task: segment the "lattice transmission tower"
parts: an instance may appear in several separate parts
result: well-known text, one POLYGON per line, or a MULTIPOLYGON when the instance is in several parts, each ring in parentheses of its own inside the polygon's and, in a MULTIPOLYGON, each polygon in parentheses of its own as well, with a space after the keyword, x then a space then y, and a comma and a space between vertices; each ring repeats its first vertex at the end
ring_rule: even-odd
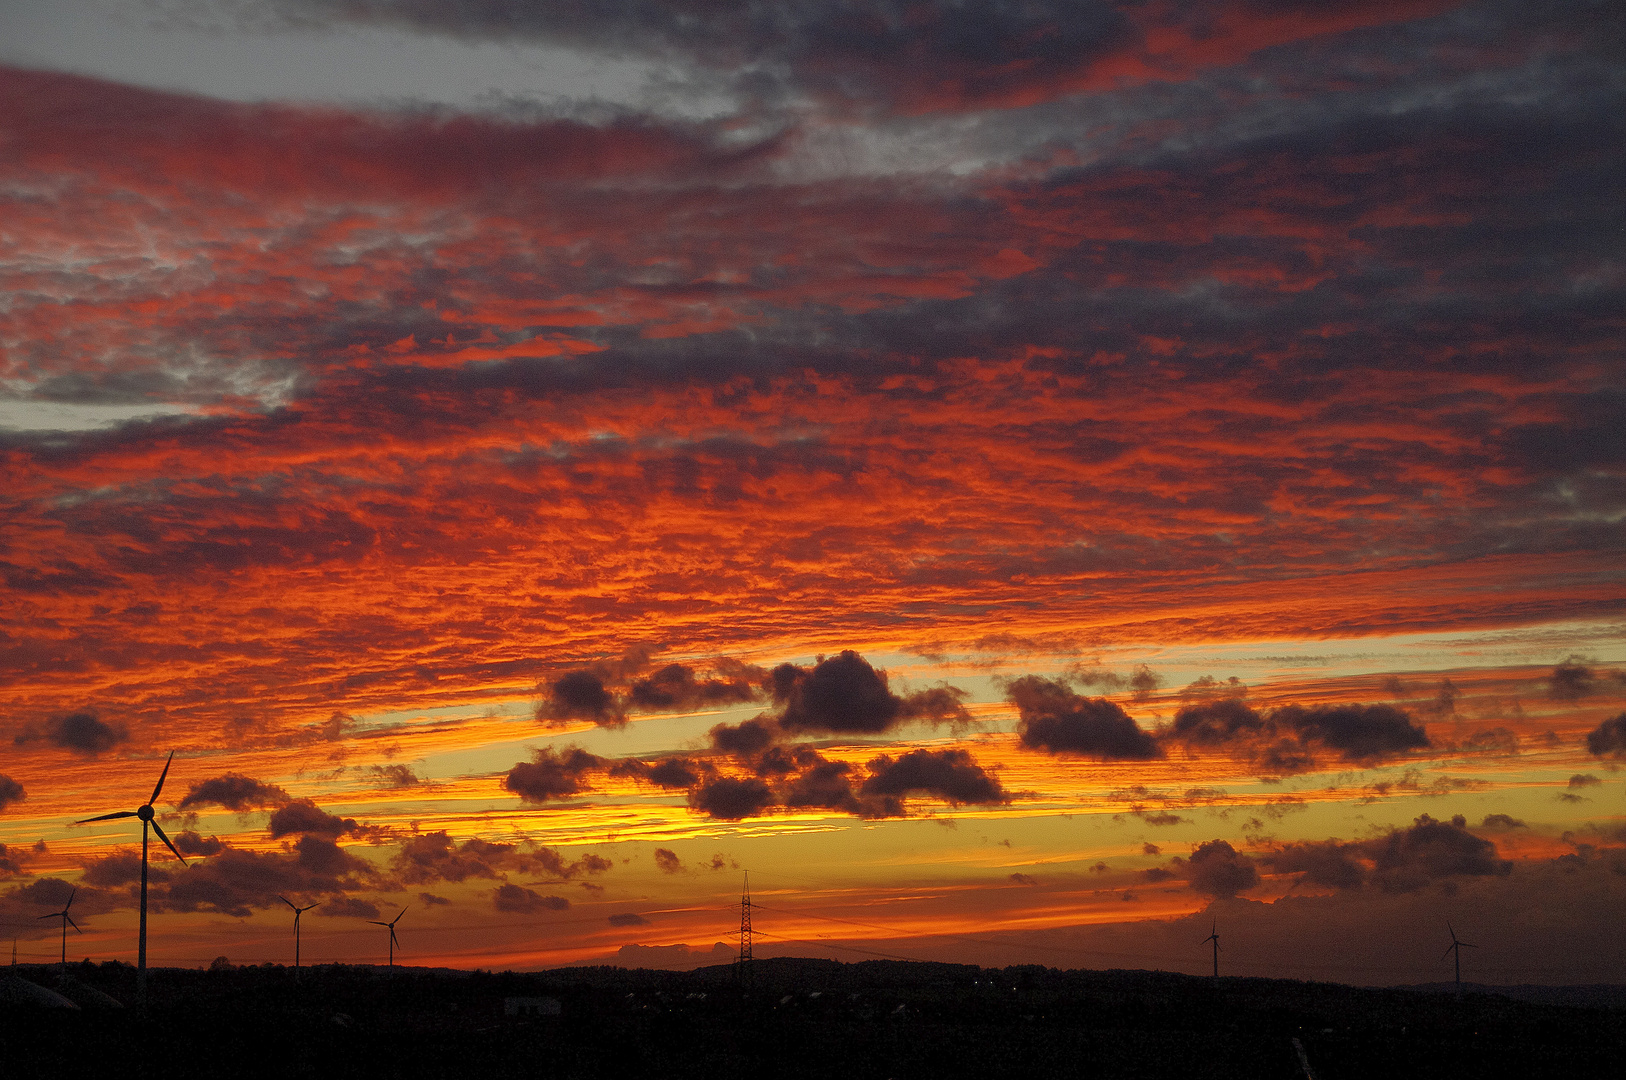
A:
POLYGON ((749 892, 749 877, 746 871, 740 909, 739 950, 736 965, 736 979, 743 984, 749 982, 749 966, 752 959, 753 937, 751 909, 752 905, 749 892))

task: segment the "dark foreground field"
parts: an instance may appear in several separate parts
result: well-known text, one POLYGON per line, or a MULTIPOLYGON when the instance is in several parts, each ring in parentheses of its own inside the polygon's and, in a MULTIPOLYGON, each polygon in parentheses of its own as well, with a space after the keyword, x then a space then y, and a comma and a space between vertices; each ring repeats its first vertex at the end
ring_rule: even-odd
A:
MULTIPOLYGON (((1211 979, 1140 971, 1062 971, 1029 967, 997 969, 891 962, 853 964, 789 959, 756 961, 749 988, 739 988, 727 968, 684 973, 577 968, 527 975, 325 966, 302 971, 269 966, 216 971, 155 970, 149 1008, 71 1012, 0 1006, 0 1075, 46 1077, 537 1077, 876 1078, 1005 1077, 1304 1077, 1294 1037, 1320 1080, 1386 1075, 1432 1077, 1616 1075, 1626 1043, 1626 1008, 1530 1003, 1491 993, 1445 994, 1259 979, 1211 979), (558 1018, 505 1018, 505 997, 552 997, 561 1004, 558 1018)), ((77 981, 133 1003, 134 973, 127 965, 69 966, 77 981)), ((49 987, 55 968, 21 968, 18 974, 49 987)))

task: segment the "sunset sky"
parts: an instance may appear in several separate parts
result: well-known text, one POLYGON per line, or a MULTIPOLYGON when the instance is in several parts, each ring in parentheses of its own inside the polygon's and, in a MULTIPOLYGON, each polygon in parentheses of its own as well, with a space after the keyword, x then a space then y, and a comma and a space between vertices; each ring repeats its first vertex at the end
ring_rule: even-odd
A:
POLYGON ((1468 943, 1463 978, 1492 984, 1626 981, 1626 15, 1615 3, 984 0, 65 0, 0 8, 0 915, 24 963, 57 958, 60 908, 74 894, 68 958, 135 959, 139 828, 77 820, 141 805, 173 750, 158 819, 189 865, 154 849, 150 963, 292 962, 292 900, 304 906, 303 961, 382 962, 397 911, 401 963, 514 969, 590 963, 690 967, 732 958, 744 871, 755 897, 756 954, 1207 971, 1215 926, 1225 973, 1390 984, 1449 980, 1447 920, 1468 943))

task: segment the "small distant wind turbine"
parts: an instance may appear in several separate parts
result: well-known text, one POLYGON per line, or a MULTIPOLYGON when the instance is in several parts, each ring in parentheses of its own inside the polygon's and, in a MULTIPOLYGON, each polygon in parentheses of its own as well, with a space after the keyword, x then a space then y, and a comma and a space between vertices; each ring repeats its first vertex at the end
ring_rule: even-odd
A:
POLYGON ((1202 943, 1207 943, 1212 942, 1213 950, 1213 974, 1217 979, 1218 973, 1218 964, 1219 936, 1217 933, 1217 922, 1215 920, 1210 937, 1203 939, 1202 943))
POLYGON ((395 925, 408 909, 404 907, 393 920, 386 922, 375 920, 367 920, 370 924, 388 927, 390 940, 389 965, 393 970, 393 951, 398 942, 395 930, 395 925))
POLYGON ((1460 947, 1478 947, 1473 944, 1461 941, 1456 937, 1454 930, 1448 921, 1448 930, 1450 934, 1452 943, 1442 955, 1442 961, 1446 955, 1454 954, 1455 978, 1456 994, 1459 999, 1461 995, 1460 953, 1460 947))
POLYGON ((293 910, 295 914, 294 924, 296 943, 296 972, 300 969, 300 919, 304 911, 308 911, 321 904, 320 902, 302 907, 297 906, 279 894, 278 898, 293 910))
POLYGON ((116 812, 75 822, 75 825, 137 816, 142 821, 142 855, 140 889, 140 908, 138 948, 137 995, 144 1002, 146 995, 147 914, 148 906, 148 858, 149 830, 154 831, 174 855, 186 866, 186 861, 155 820, 153 805, 159 797, 175 752, 172 750, 149 800, 136 810, 116 812))
MULTIPOLYGON (((66 960, 66 952, 65 947, 67 926, 72 925, 76 931, 82 934, 82 931, 72 919, 69 913, 70 908, 77 890, 76 886, 72 891, 63 909, 59 912, 37 916, 41 919, 58 918, 63 920, 62 927, 61 963, 65 968, 66 960)), ((15 941, 14 943, 14 967, 15 965, 15 941)))

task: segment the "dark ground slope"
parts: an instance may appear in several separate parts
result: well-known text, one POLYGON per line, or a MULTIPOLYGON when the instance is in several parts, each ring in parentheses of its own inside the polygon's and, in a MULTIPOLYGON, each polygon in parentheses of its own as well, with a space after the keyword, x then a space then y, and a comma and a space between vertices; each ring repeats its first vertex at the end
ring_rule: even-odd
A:
MULTIPOLYGON (((581 1078, 670 1077, 740 1078, 1143 1077, 1303 1077, 1292 1039, 1298 1038, 1320 1080, 1389 1075, 1443 1077, 1616 1075, 1626 1044, 1626 1009, 1524 1002, 1486 992, 1454 995, 1274 980, 1212 979, 1139 971, 1060 971, 1035 967, 996 969, 894 962, 852 964, 789 959, 757 961, 746 989, 725 968, 683 973, 581 967, 527 975, 324 966, 295 973, 274 965, 219 971, 153 971, 150 1008, 67 1012, 12 1007, 0 1010, 0 1075, 48 1077, 378 1077, 581 1078), (502 1015, 505 997, 555 997, 562 1008, 558 1019, 513 1019, 502 1015)), ((133 1003, 135 973, 125 965, 71 967, 77 981, 133 1003)), ((54 984, 54 968, 23 968, 18 973, 46 987, 54 984)))

